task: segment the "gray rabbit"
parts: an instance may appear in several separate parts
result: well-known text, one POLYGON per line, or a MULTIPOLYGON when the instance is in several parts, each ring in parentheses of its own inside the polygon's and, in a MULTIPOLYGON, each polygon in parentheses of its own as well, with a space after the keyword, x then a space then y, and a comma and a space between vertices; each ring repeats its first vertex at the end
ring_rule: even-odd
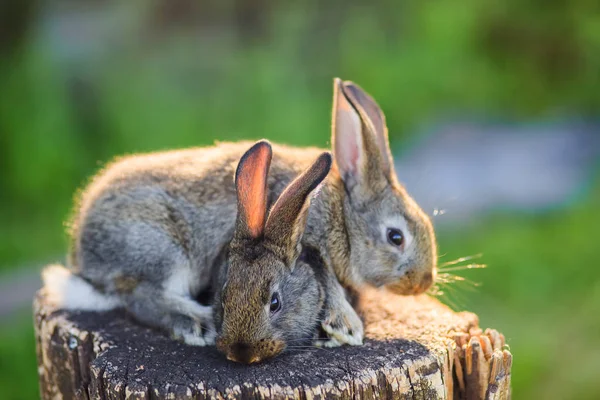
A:
POLYGON ((236 173, 235 182, 238 198, 238 210, 235 233, 229 247, 226 266, 220 270, 214 307, 218 335, 217 346, 230 360, 246 363, 254 363, 277 355, 291 344, 291 348, 310 344, 316 335, 327 292, 324 279, 325 265, 319 259, 298 258, 302 250, 301 242, 309 207, 309 196, 329 172, 332 161, 330 153, 322 153, 310 167, 287 186, 268 211, 267 178, 272 155, 270 145, 263 141, 254 145, 241 159, 236 173))
MULTIPOLYGON (((234 233, 238 206, 235 186, 231 184, 238 161, 251 143, 220 143, 211 147, 125 157, 112 163, 96 176, 81 196, 72 224, 72 248, 70 256, 70 272, 60 268, 51 268, 44 274, 51 292, 58 294, 66 307, 90 306, 108 308, 118 303, 144 322, 163 328, 190 344, 203 345, 215 341, 215 331, 212 325, 211 308, 194 301, 198 294, 208 289, 223 264, 228 244, 234 233), (63 290, 65 282, 96 300, 89 304, 78 305, 72 290, 63 290)), ((435 236, 429 218, 408 195, 397 180, 389 147, 384 115, 373 99, 355 84, 335 79, 332 139, 334 164, 321 186, 320 195, 311 202, 301 245, 316 252, 325 266, 322 279, 327 290, 321 325, 330 338, 326 345, 361 344, 364 330, 362 322, 348 301, 344 288, 357 291, 362 285, 384 286, 400 294, 417 294, 427 290, 435 278, 436 250, 435 236)), ((324 151, 316 148, 296 148, 273 144, 273 155, 267 182, 269 197, 267 204, 273 204, 290 182, 309 166, 324 151)))

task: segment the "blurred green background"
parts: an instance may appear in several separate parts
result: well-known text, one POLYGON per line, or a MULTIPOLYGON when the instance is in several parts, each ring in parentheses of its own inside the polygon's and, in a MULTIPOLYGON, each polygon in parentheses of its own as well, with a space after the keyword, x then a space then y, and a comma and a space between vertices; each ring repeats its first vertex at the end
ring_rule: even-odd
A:
MULTIPOLYGON (((356 81, 374 96, 385 111, 394 147, 414 141, 420 127, 436 118, 458 115, 505 120, 514 123, 577 117, 596 119, 600 108, 600 3, 592 1, 455 0, 358 2, 334 0, 325 6, 313 0, 285 4, 266 0, 240 0, 209 3, 189 0, 157 0, 142 2, 82 0, 66 1, 3 1, 0 12, 0 281, 22 266, 61 260, 68 247, 63 225, 70 212, 73 195, 102 164, 118 154, 210 144, 217 140, 264 137, 289 144, 328 146, 332 77, 337 76, 356 81)), ((600 179, 596 179, 578 196, 563 206, 537 212, 499 210, 466 224, 441 226, 438 232, 442 262, 481 252, 487 269, 459 272, 482 286, 457 283, 446 291, 449 304, 479 313, 482 327, 493 327, 505 333, 514 357, 513 394, 515 399, 600 399, 600 249, 600 179)), ((4 399, 31 399, 39 397, 30 306, 0 319, 0 397, 4 399)))

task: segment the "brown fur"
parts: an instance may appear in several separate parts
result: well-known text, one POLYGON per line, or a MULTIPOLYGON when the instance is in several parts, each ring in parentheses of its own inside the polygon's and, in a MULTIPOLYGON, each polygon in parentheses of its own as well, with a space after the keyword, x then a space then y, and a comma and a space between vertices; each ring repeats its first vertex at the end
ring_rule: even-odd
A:
MULTIPOLYGON (((316 277, 324 265, 309 265, 302 261, 295 265, 300 250, 300 240, 305 228, 305 218, 309 203, 309 195, 326 176, 331 166, 331 154, 323 153, 314 164, 292 182, 283 192, 269 212, 268 221, 264 221, 254 230, 247 229, 253 217, 246 212, 249 203, 254 204, 256 200, 245 196, 249 191, 257 198, 266 198, 266 187, 259 181, 247 180, 246 176, 256 176, 252 169, 260 171, 260 176, 265 176, 271 160, 271 148, 267 142, 261 141, 251 147, 241 159, 236 174, 236 186, 238 190, 238 214, 235 233, 229 247, 226 269, 222 272, 216 296, 215 315, 218 334, 217 347, 231 360, 244 363, 254 363, 275 356, 285 349, 288 341, 299 346, 303 340, 307 345, 317 332, 318 319, 324 300, 323 282, 316 277), (279 300, 281 309, 274 311, 270 310, 270 302, 275 296, 279 300), (267 157, 255 157, 259 152, 267 157)), ((265 203, 264 210, 255 210, 264 215, 267 211, 265 203)))

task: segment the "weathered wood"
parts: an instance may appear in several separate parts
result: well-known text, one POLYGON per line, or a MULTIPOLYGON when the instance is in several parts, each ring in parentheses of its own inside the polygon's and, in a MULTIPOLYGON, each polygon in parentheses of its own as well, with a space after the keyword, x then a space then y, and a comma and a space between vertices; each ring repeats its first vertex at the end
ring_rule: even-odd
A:
POLYGON ((361 308, 365 314, 367 339, 364 346, 329 349, 309 349, 286 353, 270 361, 258 365, 246 366, 229 362, 212 347, 191 347, 169 339, 160 333, 134 323, 119 311, 100 313, 59 311, 47 302, 42 289, 34 301, 39 376, 42 399, 98 398, 102 399, 215 398, 263 399, 284 398, 311 399, 319 398, 468 399, 508 399, 510 395, 510 372, 512 356, 504 347, 504 336, 492 330, 482 331, 478 327, 478 317, 470 313, 456 313, 428 296, 402 297, 384 292, 370 291, 363 296, 361 308))

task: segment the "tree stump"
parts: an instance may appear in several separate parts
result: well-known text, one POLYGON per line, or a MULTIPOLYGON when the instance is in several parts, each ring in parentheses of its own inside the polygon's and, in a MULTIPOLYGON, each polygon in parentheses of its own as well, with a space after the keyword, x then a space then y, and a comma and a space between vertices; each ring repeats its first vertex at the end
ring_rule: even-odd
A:
POLYGON ((170 339, 161 333, 135 323, 122 310, 101 313, 62 311, 49 304, 42 289, 37 295, 34 304, 39 377, 42 398, 125 399, 177 399, 181 398, 256 399, 294 398, 299 399, 333 398, 342 399, 358 398, 407 399, 510 399, 510 372, 512 356, 504 347, 504 337, 493 330, 479 330, 477 316, 467 312, 456 313, 429 296, 403 297, 380 291, 367 291, 360 302, 366 325, 366 339, 363 346, 346 346, 333 349, 311 348, 301 351, 288 352, 261 364, 248 366, 230 362, 213 347, 192 347, 170 339))

